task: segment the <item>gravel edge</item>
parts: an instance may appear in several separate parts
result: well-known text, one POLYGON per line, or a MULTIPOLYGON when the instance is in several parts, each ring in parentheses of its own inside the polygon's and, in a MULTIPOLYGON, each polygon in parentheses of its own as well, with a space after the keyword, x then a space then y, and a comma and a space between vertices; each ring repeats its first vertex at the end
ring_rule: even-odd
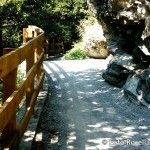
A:
POLYGON ((44 103, 48 95, 48 81, 46 76, 45 76, 43 84, 43 87, 40 92, 37 98, 36 104, 35 105, 34 112, 30 120, 26 130, 22 139, 19 145, 19 146, 18 150, 30 150, 32 146, 32 143, 34 139, 36 132, 36 130, 40 116, 43 106, 44 103))

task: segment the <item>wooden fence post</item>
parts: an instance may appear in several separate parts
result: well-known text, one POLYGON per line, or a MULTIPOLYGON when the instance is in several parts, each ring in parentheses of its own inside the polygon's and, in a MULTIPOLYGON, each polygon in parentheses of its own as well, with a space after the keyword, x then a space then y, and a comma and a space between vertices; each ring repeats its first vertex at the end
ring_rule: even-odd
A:
POLYGON ((0 77, 2 81, 3 87, 3 94, 2 101, 0 107, 0 132, 2 133, 2 137, 0 134, 1 141, 0 142, 2 141, 2 145, 0 145, 0 149, 5 149, 16 150, 23 135, 30 119, 33 112, 37 97, 43 82, 44 76, 43 67, 42 65, 44 57, 44 53, 42 47, 42 43, 45 38, 44 33, 44 31, 35 26, 30 26, 26 29, 23 29, 24 34, 23 35, 23 43, 24 45, 16 49, 10 48, 4 48, 3 50, 3 54, 5 54, 9 53, 8 55, 1 57, 0 62, 0 77), (17 87, 17 73, 18 65, 19 65, 24 61, 26 61, 26 70, 27 74, 26 76, 26 80, 24 81, 17 87), (24 97, 25 95, 26 97, 26 104, 28 109, 25 111, 24 115, 19 123, 16 123, 16 111, 22 101, 24 97), (28 40, 32 40, 29 43, 28 40), (8 53, 11 51, 13 51, 14 52, 8 53), (37 38, 33 39, 31 39, 35 37, 37 38), (13 59, 13 64, 12 62, 13 59))
POLYGON ((4 55, 3 54, 3 47, 2 40, 2 36, 1 23, 0 25, 0 56, 4 55))
MULTIPOLYGON (((30 101, 34 91, 34 79, 31 84, 30 86, 29 84, 29 86, 26 93, 26 107, 27 109, 30 103, 30 101)), ((27 59, 26 60, 26 73, 28 73, 28 72, 34 64, 34 51, 32 51, 31 57, 27 59)))
POLYGON ((28 36, 27 29, 28 28, 23 28, 23 44, 24 44, 28 41, 26 41, 28 36))
MULTIPOLYGON (((26 109, 27 109, 30 103, 30 101, 34 91, 34 80, 29 86, 26 93, 26 109)), ((30 40, 34 38, 34 31, 26 29, 25 27, 23 30, 23 44, 24 44, 30 40), (28 33, 31 32, 33 33, 28 33)), ((31 52, 31 56, 30 57, 26 59, 26 75, 28 72, 34 64, 34 50, 32 50, 31 52)), ((34 45, 32 45, 33 49, 34 49, 34 45)))
MULTIPOLYGON (((16 82, 17 78, 17 68, 16 68, 8 74, 3 78, 3 94, 2 103, 6 103, 5 102, 10 95, 16 90, 17 86, 16 82)), ((4 147, 9 143, 6 143, 6 141, 10 141, 10 139, 11 139, 13 135, 16 130, 16 113, 14 114, 13 115, 11 119, 6 126, 2 133, 3 147, 4 147)), ((6 54, 8 52, 14 50, 12 49, 7 49, 4 53, 6 54)))
MULTIPOLYGON (((35 50, 35 61, 37 61, 42 52, 43 48, 42 49, 42 44, 43 44, 42 41, 37 41, 42 43, 40 44, 38 42, 37 47, 35 50)), ((43 71, 43 64, 39 69, 38 67, 39 70, 37 74, 37 80, 40 78, 41 74, 43 71)), ((40 34, 40 30, 39 29, 35 29, 36 35, 39 35, 40 34)))

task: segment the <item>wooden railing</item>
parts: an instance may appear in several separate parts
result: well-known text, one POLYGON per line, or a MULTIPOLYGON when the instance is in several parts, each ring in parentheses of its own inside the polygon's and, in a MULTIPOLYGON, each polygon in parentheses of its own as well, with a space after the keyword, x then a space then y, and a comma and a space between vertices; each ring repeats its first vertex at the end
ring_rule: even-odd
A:
POLYGON ((0 149, 8 148, 9 149, 17 149, 18 146, 25 131, 32 114, 34 110, 34 106, 36 102, 37 97, 43 82, 44 77, 43 64, 42 65, 44 58, 44 52, 42 46, 43 42, 45 38, 44 33, 40 28, 33 26, 28 26, 28 28, 24 28, 23 31, 23 45, 20 47, 16 49, 4 49, 4 54, 0 59, 0 79, 2 80, 3 88, 3 92, 2 101, 0 105, 0 129, 2 145, 1 144, 0 149), (22 83, 18 86, 17 85, 17 72, 18 66, 24 61, 26 61, 26 74, 25 78, 22 83), (16 115, 17 109, 24 99, 25 99, 26 103, 26 110, 24 114, 24 115, 19 123, 16 123, 16 115))
POLYGON ((64 46, 62 38, 58 37, 54 37, 56 38, 47 38, 46 42, 44 43, 46 44, 45 47, 47 47, 45 51, 46 54, 48 54, 48 56, 52 56, 56 54, 60 54, 66 52, 64 50, 64 46))

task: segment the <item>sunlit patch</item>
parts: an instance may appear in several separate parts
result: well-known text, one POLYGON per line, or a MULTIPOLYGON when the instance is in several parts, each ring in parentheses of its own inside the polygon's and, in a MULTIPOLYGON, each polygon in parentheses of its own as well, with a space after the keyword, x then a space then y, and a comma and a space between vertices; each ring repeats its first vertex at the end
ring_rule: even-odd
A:
POLYGON ((85 109, 80 111, 83 113, 89 112, 89 109, 85 109))
POLYGON ((58 72, 60 71, 52 62, 50 67, 55 71, 58 72))
POLYGON ((52 72, 47 66, 48 65, 44 64, 44 70, 49 74, 53 73, 52 72))
POLYGON ((58 143, 59 139, 60 138, 56 135, 52 135, 51 140, 51 144, 53 144, 58 143))
POLYGON ((107 112, 108 113, 112 114, 116 114, 115 110, 111 108, 106 108, 107 112))
POLYGON ((119 133, 123 135, 120 137, 124 138, 128 139, 126 138, 131 138, 131 137, 136 135, 140 133, 134 131, 135 129, 135 127, 129 126, 130 127, 126 126, 128 127, 122 126, 118 126, 119 130, 119 133))
POLYGON ((140 46, 138 47, 145 53, 143 54, 150 56, 150 51, 149 53, 148 47, 147 49, 145 45, 140 46))
POLYGON ((36 136, 35 141, 42 141, 42 137, 43 139, 42 135, 44 135, 40 132, 41 133, 37 133, 36 136))
POLYGON ((79 101, 80 100, 84 98, 82 96, 78 96, 79 101))
POLYGON ((69 100, 67 101, 73 101, 73 98, 71 97, 67 99, 69 100))
POLYGON ((131 131, 135 129, 135 127, 129 126, 130 127, 125 127, 121 129, 124 131, 131 131))
POLYGON ((72 146, 70 145, 76 141, 76 135, 75 134, 77 133, 73 132, 70 132, 68 136, 67 144, 69 148, 70 147, 71 149, 72 146))
POLYGON ((125 133, 125 136, 131 137, 132 136, 138 135, 138 132, 135 132, 132 131, 125 133))
POLYGON ((145 133, 144 136, 149 136, 149 133, 145 133))
POLYGON ((92 102, 92 104, 97 105, 99 104, 96 102, 92 102))
POLYGON ((87 96, 96 95, 97 94, 108 93, 109 91, 109 89, 105 90, 107 89, 103 90, 99 90, 91 92, 86 93, 87 96))
POLYGON ((87 133, 92 133, 94 131, 90 130, 86 130, 87 133))
POLYGON ((148 127, 144 126, 139 126, 139 129, 148 129, 148 127))
POLYGON ((57 94, 57 97, 60 98, 62 97, 62 94, 57 94))
POLYGON ((66 87, 69 87, 69 83, 64 83, 65 88, 66 87))
POLYGON ((59 76, 61 79, 65 79, 65 76, 63 74, 59 74, 59 76))
POLYGON ((102 130, 104 131, 111 132, 112 128, 113 127, 103 127, 102 130))
POLYGON ((132 120, 126 119, 126 122, 130 123, 131 121, 132 120))
POLYGON ((118 129, 114 129, 111 127, 103 127, 102 130, 103 131, 114 133, 119 133, 119 130, 118 129))
POLYGON ((86 86, 91 87, 94 85, 91 84, 86 86))
POLYGON ((72 92, 71 91, 67 91, 67 94, 71 94, 72 92))
POLYGON ((25 138, 24 141, 27 142, 32 141, 34 137, 35 133, 36 132, 30 131, 28 131, 24 133, 25 138))
POLYGON ((101 127, 103 125, 100 123, 99 123, 92 125, 88 125, 88 127, 97 128, 101 127))
POLYGON ((34 139, 31 137, 26 138, 24 141, 27 142, 32 141, 34 139))
POLYGON ((104 112, 104 108, 94 108, 93 111, 95 111, 104 112))
POLYGON ((51 75, 52 81, 57 81, 57 77, 56 79, 55 76, 52 75, 52 77, 51 75))
POLYGON ((97 82, 102 82, 106 80, 103 79, 97 79, 97 82))
POLYGON ((127 24, 127 20, 122 21, 125 23, 123 24, 127 24))
POLYGON ((61 89, 61 87, 56 85, 55 84, 55 88, 59 90, 61 89))
POLYGON ((96 131, 101 131, 101 129, 103 125, 100 123, 99 123, 92 125, 88 125, 88 129, 85 131, 88 133, 92 133, 96 131))
POLYGON ((92 79, 85 79, 86 81, 90 81, 92 79))
POLYGON ((69 135, 69 139, 74 140, 76 139, 75 133, 76 134, 75 132, 70 132, 69 135))
MULTIPOLYGON (((74 128, 76 126, 73 124, 69 124, 69 126, 68 124, 69 128, 74 128)), ((72 134, 71 132, 70 134, 72 134)))
POLYGON ((74 150, 74 146, 70 145, 68 145, 67 148, 69 149, 73 149, 74 150))

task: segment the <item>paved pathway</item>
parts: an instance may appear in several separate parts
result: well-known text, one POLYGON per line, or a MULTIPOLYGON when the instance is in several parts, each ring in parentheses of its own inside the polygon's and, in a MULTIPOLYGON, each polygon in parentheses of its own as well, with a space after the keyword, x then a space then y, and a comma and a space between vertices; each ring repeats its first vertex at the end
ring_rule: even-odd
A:
POLYGON ((102 73, 106 68, 108 61, 106 60, 97 60, 89 59, 91 60, 69 61, 45 61, 45 68, 49 83, 49 94, 47 99, 45 102, 37 130, 37 134, 32 149, 47 150, 150 150, 150 112, 145 106, 138 106, 136 102, 130 102, 125 97, 122 90, 110 85, 103 80, 102 73))

